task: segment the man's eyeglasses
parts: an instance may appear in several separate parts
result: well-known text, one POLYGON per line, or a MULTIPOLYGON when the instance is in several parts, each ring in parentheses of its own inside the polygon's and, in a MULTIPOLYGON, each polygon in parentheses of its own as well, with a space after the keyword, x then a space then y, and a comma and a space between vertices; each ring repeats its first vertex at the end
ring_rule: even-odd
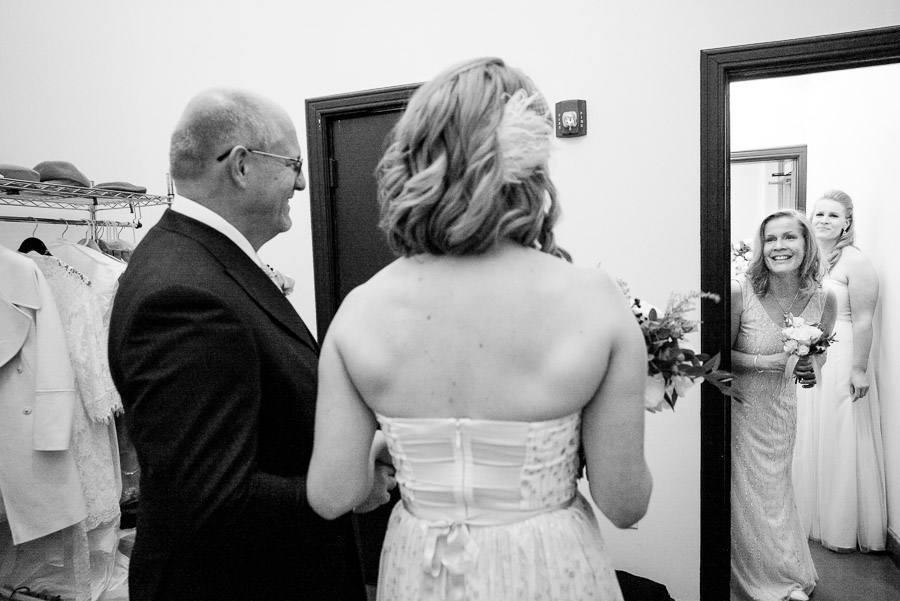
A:
MULTIPOLYGON (((267 157, 282 160, 284 165, 294 170, 295 174, 300 175, 302 169, 303 161, 302 157, 297 157, 295 158, 247 148, 247 152, 267 157)), ((220 162, 225 159, 235 147, 233 147, 215 159, 220 162)))

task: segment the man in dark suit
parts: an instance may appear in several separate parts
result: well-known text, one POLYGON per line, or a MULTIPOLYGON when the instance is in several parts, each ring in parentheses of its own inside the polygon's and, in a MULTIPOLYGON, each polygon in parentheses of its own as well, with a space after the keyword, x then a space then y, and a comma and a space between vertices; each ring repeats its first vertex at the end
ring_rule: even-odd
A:
MULTIPOLYGON (((141 468, 141 497, 129 579, 131 600, 200 601, 291 599, 365 600, 365 591, 349 515, 328 522, 315 514, 306 503, 305 482, 313 441, 318 345, 256 253, 264 243, 290 227, 289 199, 305 186, 296 131, 285 110, 268 100, 241 90, 204 91, 189 103, 171 139, 170 170, 179 196, 137 247, 116 293, 110 326, 109 361, 141 468)), ((382 490, 373 490, 373 506, 388 499, 386 480, 381 478, 382 490)))

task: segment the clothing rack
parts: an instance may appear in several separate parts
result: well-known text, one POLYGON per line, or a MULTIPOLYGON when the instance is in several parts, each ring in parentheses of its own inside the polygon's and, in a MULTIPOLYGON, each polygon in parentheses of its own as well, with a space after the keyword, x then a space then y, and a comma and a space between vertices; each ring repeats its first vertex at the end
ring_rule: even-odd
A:
POLYGON ((97 240, 99 230, 105 227, 129 227, 137 229, 142 227, 139 216, 141 206, 170 205, 174 197, 174 186, 168 173, 167 176, 167 195, 153 195, 100 188, 87 187, 12 179, 0 177, 0 205, 53 209, 84 210, 88 212, 88 219, 70 219, 11 216, 0 215, 0 221, 34 223, 46 223, 62 225, 78 225, 90 227, 91 239, 97 240), (97 220, 98 211, 102 210, 128 208, 137 219, 133 222, 97 220))
POLYGON ((138 229, 142 227, 141 222, 127 222, 103 220, 76 219, 47 218, 15 216, 8 216, 0 215, 0 221, 9 222, 64 225, 69 226, 82 226, 102 228, 104 227, 127 228, 133 228, 138 229))

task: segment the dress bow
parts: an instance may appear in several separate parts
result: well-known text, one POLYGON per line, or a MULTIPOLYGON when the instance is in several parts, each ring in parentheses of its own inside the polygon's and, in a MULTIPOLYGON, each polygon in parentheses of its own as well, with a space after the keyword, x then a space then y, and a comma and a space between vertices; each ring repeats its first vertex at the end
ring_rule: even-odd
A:
POLYGON ((470 534, 468 527, 465 523, 455 522, 449 525, 429 525, 423 559, 423 569, 435 579, 439 579, 442 599, 448 597, 454 601, 464 599, 464 575, 476 565, 479 554, 479 547, 470 534))

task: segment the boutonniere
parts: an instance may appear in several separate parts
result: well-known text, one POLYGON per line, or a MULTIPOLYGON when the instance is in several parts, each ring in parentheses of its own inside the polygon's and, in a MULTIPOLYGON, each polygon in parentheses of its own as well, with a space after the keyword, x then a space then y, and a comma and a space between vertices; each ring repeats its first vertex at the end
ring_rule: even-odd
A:
POLYGON ((283 274, 279 271, 268 265, 266 265, 266 272, 269 277, 282 292, 285 296, 290 295, 293 291, 295 283, 295 280, 283 274))

